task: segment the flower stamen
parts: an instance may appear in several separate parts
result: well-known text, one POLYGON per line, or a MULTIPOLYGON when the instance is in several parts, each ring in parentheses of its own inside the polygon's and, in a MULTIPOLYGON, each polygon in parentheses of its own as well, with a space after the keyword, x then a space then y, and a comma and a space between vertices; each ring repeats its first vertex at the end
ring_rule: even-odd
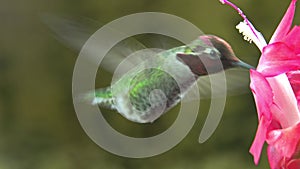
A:
POLYGON ((246 22, 240 22, 236 27, 237 30, 238 28, 239 32, 240 33, 244 36, 244 40, 249 41, 247 42, 252 43, 253 39, 254 38, 250 36, 252 36, 251 28, 250 30, 249 27, 246 22))
POLYGON ((227 0, 220 0, 221 3, 224 4, 228 5, 235 9, 244 20, 244 22, 240 22, 236 27, 239 31, 239 32, 243 34, 245 40, 249 41, 251 44, 252 40, 262 52, 262 48, 267 45, 267 44, 263 36, 260 32, 256 30, 249 20, 248 20, 246 16, 241 9, 236 6, 236 5, 231 2, 227 0))

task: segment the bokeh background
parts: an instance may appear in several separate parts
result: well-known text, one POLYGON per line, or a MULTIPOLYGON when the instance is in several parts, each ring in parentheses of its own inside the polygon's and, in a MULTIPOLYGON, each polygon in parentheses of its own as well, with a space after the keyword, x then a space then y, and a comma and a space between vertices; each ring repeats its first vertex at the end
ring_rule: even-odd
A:
MULTIPOLYGON (((87 0, 83 1, 65 0, 23 0, 0 0, 0 169, 133 169, 148 169, 152 168, 177 169, 189 168, 194 169, 249 169, 253 168, 260 169, 269 168, 265 151, 257 168, 253 163, 252 157, 248 151, 254 137, 257 125, 257 118, 255 104, 250 90, 244 94, 228 97, 223 117, 216 131, 209 140, 202 144, 198 144, 198 138, 206 116, 206 112, 200 110, 197 121, 191 131, 183 141, 171 150, 155 157, 140 159, 123 158, 109 153, 98 146, 85 134, 78 121, 73 107, 71 90, 72 84, 72 74, 78 51, 69 48, 57 40, 52 32, 41 20, 41 15, 46 13, 58 16, 85 17, 105 23, 131 13, 152 11, 169 13, 184 18, 199 27, 203 32, 220 36, 227 40, 232 46, 239 58, 253 65, 257 64, 259 57, 259 51, 255 46, 245 41, 235 28, 236 24, 241 21, 240 15, 227 6, 221 5, 218 0, 150 0, 87 0)), ((269 39, 288 6, 290 0, 250 0, 238 1, 233 1, 239 5, 258 29, 269 39)), ((128 121, 116 113, 105 113, 105 117, 110 121, 114 128, 125 134, 136 137, 149 136, 162 132, 171 125, 176 117, 177 107, 153 124, 136 124, 128 121)), ((99 81, 99 85, 110 84, 111 75, 105 72, 99 81)), ((300 18, 300 10, 298 6, 294 22, 299 24, 300 18)), ((209 101, 204 101, 199 108, 204 110, 208 107, 209 101)))

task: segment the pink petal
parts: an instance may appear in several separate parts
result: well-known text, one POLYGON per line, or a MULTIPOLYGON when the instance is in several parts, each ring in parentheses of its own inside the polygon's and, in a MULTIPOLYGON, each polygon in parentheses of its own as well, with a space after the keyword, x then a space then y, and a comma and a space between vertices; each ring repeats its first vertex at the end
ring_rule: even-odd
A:
POLYGON ((254 156, 254 160, 255 164, 259 164, 258 163, 263 145, 266 138, 266 134, 270 125, 272 119, 272 115, 270 109, 271 106, 273 102, 272 103, 273 95, 272 90, 267 80, 260 73, 256 71, 251 69, 250 72, 250 76, 251 80, 250 87, 253 93, 255 99, 258 115, 259 121, 259 125, 256 134, 255 138, 250 149, 250 153, 254 156))
POLYGON ((261 72, 264 76, 275 76, 279 74, 285 73, 289 71, 295 70, 299 70, 300 68, 300 57, 297 57, 297 56, 294 51, 285 44, 281 42, 276 42, 278 43, 274 43, 267 46, 263 49, 263 53, 260 59, 257 69, 257 71, 261 72))
POLYGON ((264 116, 262 116, 259 122, 259 123, 255 138, 249 151, 253 156, 254 158, 254 163, 257 165, 259 161, 261 152, 262 150, 263 145, 266 139, 266 135, 268 127, 269 127, 270 121, 266 120, 264 116))
POLYGON ((289 81, 286 75, 287 74, 280 74, 280 75, 268 78, 267 79, 268 82, 272 89, 274 97, 273 98, 273 104, 270 109, 272 113, 272 118, 277 120, 280 124, 282 128, 287 128, 291 126, 296 125, 300 120, 300 115, 297 104, 297 100, 296 99, 289 81))
POLYGON ((289 6, 289 7, 286 12, 283 18, 278 26, 271 39, 269 43, 271 44, 272 43, 280 41, 285 37, 290 29, 293 19, 295 10, 296 2, 298 0, 292 0, 292 1, 289 6))
POLYGON ((252 69, 250 71, 250 78, 251 80, 250 87, 253 93, 256 103, 256 105, 258 113, 258 118, 260 118, 263 114, 267 119, 271 119, 271 113, 270 108, 273 102, 273 95, 271 87, 268 82, 263 75, 256 71, 252 69))
POLYGON ((281 156, 287 158, 287 159, 292 157, 295 152, 300 139, 300 123, 296 124, 298 125, 284 129, 281 129, 270 131, 267 136, 267 143, 275 149, 278 154, 267 154, 270 156, 277 155, 279 154, 281 156))
POLYGON ((283 41, 296 53, 294 54, 300 54, 300 26, 295 26, 284 39, 283 41))
POLYGON ((269 145, 267 149, 268 158, 269 164, 271 169, 280 169, 282 164, 281 164, 283 160, 283 158, 272 145, 269 145))
POLYGON ((300 169, 300 159, 294 159, 296 160, 291 160, 287 165, 287 169, 300 169))
POLYGON ((300 70, 297 71, 292 71, 287 73, 287 76, 291 85, 296 98, 298 103, 298 110, 300 106, 299 102, 300 104, 300 70))

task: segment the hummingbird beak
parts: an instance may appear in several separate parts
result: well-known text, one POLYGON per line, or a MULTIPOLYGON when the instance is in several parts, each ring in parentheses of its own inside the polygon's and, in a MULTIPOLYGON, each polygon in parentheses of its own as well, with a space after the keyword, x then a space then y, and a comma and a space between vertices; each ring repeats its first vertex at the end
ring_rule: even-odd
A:
POLYGON ((256 69, 256 68, 244 62, 239 60, 240 61, 234 62, 233 63, 234 66, 248 69, 256 69))

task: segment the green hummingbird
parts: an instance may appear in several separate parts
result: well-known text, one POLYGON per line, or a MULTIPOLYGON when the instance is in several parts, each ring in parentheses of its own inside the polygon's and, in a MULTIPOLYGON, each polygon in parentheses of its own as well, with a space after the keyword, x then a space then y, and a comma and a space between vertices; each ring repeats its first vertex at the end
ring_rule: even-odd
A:
POLYGON ((129 120, 140 123, 151 123, 177 104, 178 104, 188 91, 197 81, 201 76, 205 76, 232 68, 239 67, 250 69, 253 67, 243 62, 236 57, 230 45, 225 40, 213 35, 203 35, 194 40, 190 44, 177 47, 164 51, 158 53, 141 63, 133 69, 125 74, 110 86, 105 88, 98 89, 91 93, 87 94, 85 98, 91 101, 90 103, 101 107, 115 110, 129 120))
MULTIPOLYGON (((140 63, 132 69, 121 76, 108 87, 95 90, 84 95, 83 99, 90 104, 97 105, 101 107, 118 111, 122 115, 128 120, 140 123, 151 123, 180 102, 187 93, 197 81, 202 81, 204 77, 233 68, 239 67, 249 69, 254 68, 243 62, 236 57, 230 45, 224 40, 219 37, 212 35, 202 35, 189 44, 180 46, 156 53, 150 56, 141 56, 140 63)), ((99 26, 89 21, 84 20, 85 26, 76 21, 52 16, 45 16, 44 21, 52 31, 56 33, 57 37, 61 42, 70 47, 78 50, 99 26)), ((126 43, 121 43, 120 48, 116 47, 118 51, 123 52, 125 56, 131 53, 145 48, 146 47, 135 39, 130 39, 130 46, 126 43)), ((118 54, 113 53, 114 59, 102 60, 107 63, 103 65, 104 69, 113 72, 115 68, 125 57, 118 57, 118 54)))

